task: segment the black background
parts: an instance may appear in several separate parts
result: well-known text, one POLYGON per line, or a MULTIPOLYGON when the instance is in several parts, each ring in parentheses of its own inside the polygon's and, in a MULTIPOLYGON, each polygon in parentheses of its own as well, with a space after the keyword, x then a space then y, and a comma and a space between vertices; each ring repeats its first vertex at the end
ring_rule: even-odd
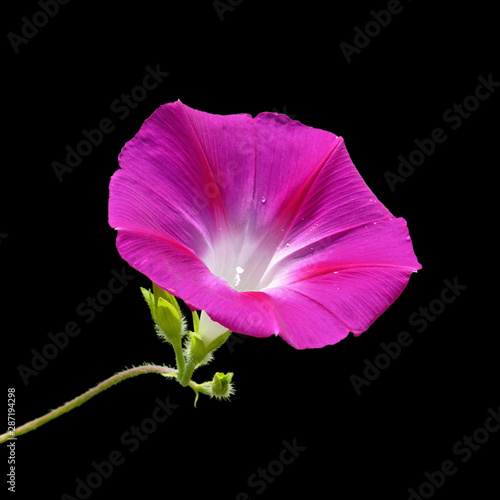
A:
MULTIPOLYGON (((84 482, 96 463, 118 450, 125 459, 88 498, 216 498, 234 500, 244 491, 252 498, 367 498, 407 499, 409 487, 417 489, 446 460, 453 460, 457 471, 432 493, 432 498, 491 498, 498 486, 500 432, 491 434, 465 464, 453 451, 455 444, 484 425, 489 409, 498 410, 500 402, 498 358, 495 344, 498 333, 496 269, 492 263, 497 256, 496 198, 499 91, 493 93, 454 130, 443 119, 444 112, 474 93, 480 75, 500 81, 495 52, 498 41, 493 12, 483 3, 402 2, 403 10, 348 62, 338 45, 353 42, 356 27, 362 29, 387 2, 302 3, 241 0, 219 17, 212 2, 142 2, 69 2, 15 53, 6 34, 21 34, 24 15, 30 20, 42 8, 34 1, 10 3, 3 27, 5 54, 3 107, 5 161, 1 173, 0 267, 2 278, 2 355, 5 416, 8 387, 15 387, 18 426, 69 400, 122 368, 147 362, 174 363, 169 347, 157 340, 138 288, 150 282, 126 266, 134 280, 87 324, 77 306, 107 287, 113 271, 125 265, 115 249, 115 233, 107 224, 108 184, 123 145, 159 105, 179 99, 193 108, 220 114, 283 111, 301 122, 342 135, 353 160, 368 185, 393 214, 406 218, 422 270, 413 276, 400 298, 363 335, 323 349, 296 351, 278 338, 250 339, 219 349, 213 363, 197 372, 195 380, 210 379, 214 371, 234 371, 237 392, 230 403, 202 398, 195 410, 192 391, 153 374, 127 381, 16 442, 17 498, 61 498, 65 493, 75 498, 78 477, 84 482), (448 138, 392 192, 383 174, 397 171, 398 155, 409 156, 415 140, 429 138, 436 127, 444 128, 448 138), (66 145, 74 146, 105 117, 116 126, 71 173, 58 180, 51 163, 64 161, 66 145), (400 331, 407 331, 414 341, 357 396, 350 377, 363 374, 366 359, 374 363, 383 343, 393 342, 400 331), (58 333, 72 320, 81 325, 81 333, 24 384, 18 366, 31 366, 33 354, 47 346, 49 332, 58 333), (141 83, 148 65, 170 74, 123 121, 110 109, 111 103, 141 83), (178 407, 133 453, 123 441, 123 434, 144 422, 167 395, 178 407), (259 468, 276 467, 284 444, 295 442, 306 449, 261 491, 247 482, 259 468), (419 334, 408 318, 431 301, 440 312, 419 334), (446 279, 467 286, 452 304, 438 303, 446 279)), ((6 449, 0 470, 3 479, 8 470, 6 449)))

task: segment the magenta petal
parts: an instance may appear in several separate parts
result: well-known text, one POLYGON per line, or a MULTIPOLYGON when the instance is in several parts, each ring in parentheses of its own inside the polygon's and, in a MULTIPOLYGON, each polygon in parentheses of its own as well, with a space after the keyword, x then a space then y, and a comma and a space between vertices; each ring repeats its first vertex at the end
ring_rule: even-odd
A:
POLYGON ((123 258, 161 287, 183 299, 191 308, 206 311, 210 317, 232 331, 262 337, 277 333, 296 348, 317 347, 337 342, 349 333, 360 334, 394 301, 407 284, 410 274, 420 268, 414 253, 404 219, 394 218, 367 187, 352 163, 341 138, 330 133, 305 126, 282 115, 263 113, 253 119, 248 115, 218 116, 194 110, 178 102, 161 106, 145 123, 137 135, 124 147, 119 159, 122 169, 115 173, 110 184, 109 222, 118 230, 117 247, 123 258))
POLYGON ((301 204, 324 164, 342 142, 342 139, 328 132, 308 127, 283 115, 277 115, 273 113, 261 113, 255 119, 256 176, 255 181, 254 208, 250 222, 251 230, 256 234, 263 234, 267 236, 275 230, 282 239, 281 229, 286 229, 294 219, 301 204))
POLYGON ((393 302, 400 294, 408 282, 409 273, 402 270, 391 268, 359 268, 320 275, 285 286, 267 290, 266 294, 271 297, 271 303, 280 326, 280 334, 288 343, 297 348, 320 347, 340 341, 350 332, 358 335, 365 331, 393 302))

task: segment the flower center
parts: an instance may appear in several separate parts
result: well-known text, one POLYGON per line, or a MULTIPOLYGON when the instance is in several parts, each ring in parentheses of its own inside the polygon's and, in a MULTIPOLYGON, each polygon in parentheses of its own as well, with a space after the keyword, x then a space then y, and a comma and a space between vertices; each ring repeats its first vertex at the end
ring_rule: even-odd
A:
POLYGON ((269 245, 267 241, 256 241, 246 236, 232 237, 226 236, 219 239, 214 247, 202 259, 205 264, 214 275, 225 279, 232 288, 240 292, 249 291, 261 291, 271 280, 265 274, 276 249, 276 245, 269 245))

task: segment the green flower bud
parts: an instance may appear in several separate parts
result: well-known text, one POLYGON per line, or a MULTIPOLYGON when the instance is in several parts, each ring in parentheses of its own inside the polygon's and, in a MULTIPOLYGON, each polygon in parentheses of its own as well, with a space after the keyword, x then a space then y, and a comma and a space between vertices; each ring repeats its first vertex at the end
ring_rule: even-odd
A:
POLYGON ((182 337, 185 333, 185 322, 179 305, 175 297, 174 297, 164 290, 153 284, 153 292, 152 292, 141 287, 141 291, 150 309, 152 317, 156 325, 157 334, 166 341, 172 344, 179 343, 182 337))
POLYGON ((234 374, 230 372, 226 374, 220 372, 216 372, 211 383, 211 389, 212 395, 220 399, 227 399, 236 392, 233 385, 231 382, 234 374))

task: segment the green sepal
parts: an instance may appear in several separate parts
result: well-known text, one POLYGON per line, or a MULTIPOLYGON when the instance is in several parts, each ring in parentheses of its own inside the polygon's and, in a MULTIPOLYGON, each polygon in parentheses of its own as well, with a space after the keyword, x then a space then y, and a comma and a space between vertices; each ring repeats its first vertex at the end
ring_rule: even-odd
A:
POLYGON ((199 330, 200 319, 198 314, 197 311, 193 311, 192 313, 193 325, 193 330, 194 332, 198 332, 199 330))
POLYGON ((211 342, 208 344, 207 349, 208 352, 211 352, 217 349, 224 344, 231 333, 231 332, 232 331, 228 330, 223 334, 221 335, 216 338, 211 342))
POLYGON ((212 352, 221 346, 227 339, 232 332, 228 330, 227 332, 215 339, 207 345, 205 345, 203 338, 198 332, 189 332, 190 341, 188 341, 185 351, 186 356, 192 360, 197 366, 203 365, 208 363, 213 359, 212 352))
POLYGON ((151 291, 142 287, 140 287, 140 289, 144 298, 150 309, 153 320, 155 320, 155 301, 154 296, 151 292, 151 291))
POLYGON ((196 408, 199 397, 199 391, 195 390, 195 394, 194 407, 196 408))
POLYGON ((201 336, 198 332, 193 332, 189 331, 190 340, 188 354, 189 358, 197 365, 203 362, 206 357, 209 353, 205 345, 201 336))

